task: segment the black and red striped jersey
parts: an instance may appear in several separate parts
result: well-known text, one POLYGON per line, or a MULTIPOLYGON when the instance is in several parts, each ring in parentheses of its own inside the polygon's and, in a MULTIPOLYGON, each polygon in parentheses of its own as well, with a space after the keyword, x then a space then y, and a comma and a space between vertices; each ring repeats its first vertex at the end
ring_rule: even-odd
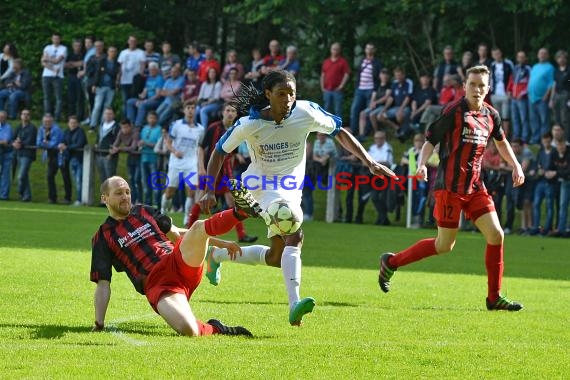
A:
POLYGON ((459 194, 470 194, 486 188, 481 177, 481 168, 482 158, 489 139, 492 137, 496 140, 503 141, 505 137, 499 113, 487 103, 484 103, 480 111, 470 111, 464 97, 449 104, 442 112, 441 116, 433 123, 429 125, 426 131, 426 139, 434 145, 441 143, 439 152, 440 162, 436 178, 435 189, 444 189, 459 194))
MULTIPOLYGON (((204 165, 207 167, 210 157, 215 148, 217 143, 227 130, 223 125, 221 120, 211 124, 206 131, 204 138, 202 141, 201 146, 204 150, 204 165)), ((224 157, 224 161, 216 182, 219 182, 222 177, 233 178, 233 154, 226 154, 224 157)))
POLYGON ((111 281, 112 275, 112 266, 118 272, 125 272, 139 293, 144 294, 143 281, 154 266, 160 261, 163 256, 170 254, 173 250, 173 245, 157 225, 157 220, 162 216, 160 212, 148 206, 136 205, 132 209, 129 215, 123 220, 117 220, 109 216, 97 231, 92 240, 92 256, 90 277, 91 281, 96 282, 103 280, 111 281))

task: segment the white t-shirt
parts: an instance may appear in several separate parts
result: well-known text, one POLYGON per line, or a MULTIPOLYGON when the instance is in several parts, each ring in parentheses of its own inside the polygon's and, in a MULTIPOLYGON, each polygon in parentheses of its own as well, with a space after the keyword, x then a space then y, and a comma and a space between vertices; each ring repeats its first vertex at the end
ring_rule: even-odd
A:
POLYGON ((389 165, 393 165, 393 151, 391 146, 389 143, 385 143, 380 147, 374 143, 369 149, 369 153, 372 158, 376 161, 382 163, 386 163, 389 165))
POLYGON ((494 88, 494 93, 495 95, 504 96, 506 95, 506 85, 504 81, 504 63, 502 62, 495 62, 494 68, 495 66, 494 75, 495 79, 494 88))
POLYGON ((132 84, 134 76, 140 72, 141 67, 141 63, 144 63, 146 59, 144 51, 140 49, 131 50, 129 49, 123 49, 118 57, 118 61, 121 65, 121 76, 120 83, 125 85, 132 84))
POLYGON ((198 166, 198 148, 204 137, 205 132, 205 128, 199 124, 191 126, 185 119, 179 119, 173 123, 170 129, 169 134, 172 140, 172 144, 175 150, 184 153, 184 157, 180 158, 176 157, 173 153, 170 154, 169 165, 169 169, 175 169, 181 171, 188 171, 197 172, 198 166))
POLYGON ((52 64, 53 70, 44 67, 42 74, 42 77, 57 77, 64 78, 64 65, 66 61, 67 55, 67 48, 61 44, 57 46, 50 44, 45 47, 43 51, 43 56, 47 56, 51 59, 54 59, 58 57, 64 57, 58 64, 52 64))
MULTIPOLYGON (((297 185, 294 190, 301 192, 299 184, 303 182, 305 174, 306 152, 306 140, 309 133, 314 132, 320 132, 336 136, 342 125, 342 119, 327 112, 315 103, 301 100, 296 102, 291 114, 278 125, 273 121, 264 120, 256 113, 252 115, 240 118, 221 138, 215 148, 223 154, 233 152, 244 140, 247 144, 252 162, 242 176, 245 186, 250 189, 279 190, 284 183, 288 187, 293 180, 297 185)), ((292 190, 288 188, 284 190, 292 190)))

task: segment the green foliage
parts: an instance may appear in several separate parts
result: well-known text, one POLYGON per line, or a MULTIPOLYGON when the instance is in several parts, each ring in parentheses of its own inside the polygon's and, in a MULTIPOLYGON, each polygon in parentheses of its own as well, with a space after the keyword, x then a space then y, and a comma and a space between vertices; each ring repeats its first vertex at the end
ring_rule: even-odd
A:
MULTIPOLYGON (((331 0, 308 1, 302 0, 240 0, 206 1, 167 0, 159 2, 122 0, 71 0, 34 2, 14 1, 0 3, 0 26, 4 39, 14 41, 35 77, 35 88, 39 90, 40 66, 39 59, 42 47, 49 43, 52 30, 59 30, 63 35, 65 44, 69 46, 71 39, 89 34, 103 36, 107 42, 122 48, 129 34, 133 33, 141 39, 151 38, 158 42, 169 39, 175 52, 184 56, 183 48, 191 41, 212 46, 223 63, 226 51, 233 48, 237 50, 243 63, 249 65, 251 48, 258 47, 265 53, 270 40, 276 38, 285 46, 291 44, 298 46, 302 66, 300 77, 300 93, 304 98, 320 99, 319 79, 321 62, 327 56, 330 44, 338 40, 343 46, 343 52, 355 68, 363 52, 364 43, 370 41, 376 44, 379 56, 387 67, 403 66, 411 77, 415 77, 422 71, 431 71, 440 60, 443 46, 452 45, 458 59, 465 50, 474 51, 479 41, 501 47, 508 58, 521 49, 527 50, 532 60, 539 47, 545 46, 553 50, 565 48, 570 37, 570 30, 564 21, 570 18, 570 4, 561 0, 518 0, 465 2, 461 0, 437 0, 420 2, 408 0, 381 2, 374 0, 345 1, 331 0)), ((39 104, 41 93, 35 91, 35 104, 39 104)), ((351 93, 352 80, 346 90, 351 93)))

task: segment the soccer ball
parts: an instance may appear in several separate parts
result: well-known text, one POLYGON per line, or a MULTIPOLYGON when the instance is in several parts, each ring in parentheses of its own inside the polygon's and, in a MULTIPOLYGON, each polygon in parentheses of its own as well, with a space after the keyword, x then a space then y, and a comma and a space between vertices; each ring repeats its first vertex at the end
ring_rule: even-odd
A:
POLYGON ((292 210, 284 199, 278 198, 280 199, 273 200, 269 205, 266 211, 267 215, 266 222, 270 230, 274 233, 281 236, 291 234, 295 232, 300 228, 301 224, 300 219, 292 210))

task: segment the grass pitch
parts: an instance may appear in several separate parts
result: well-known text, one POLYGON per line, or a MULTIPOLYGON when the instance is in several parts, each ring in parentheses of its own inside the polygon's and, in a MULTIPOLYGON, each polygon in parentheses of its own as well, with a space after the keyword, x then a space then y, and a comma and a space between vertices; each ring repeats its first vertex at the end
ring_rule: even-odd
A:
MULTIPOLYGON (((307 316, 301 329, 288 326, 286 296, 279 269, 223 264, 223 282, 216 288, 203 281, 190 302, 196 315, 203 320, 215 317, 229 324, 243 324, 255 334, 254 339, 217 336, 192 339, 178 336, 149 307, 144 297, 137 294, 124 274, 114 274, 106 333, 89 333, 93 320, 93 284, 89 282, 91 236, 106 216, 105 210, 6 202, 0 204, 0 378, 190 378, 217 379, 221 378, 306 379, 441 378, 565 378, 570 370, 568 314, 570 307, 570 240, 508 236, 506 242, 504 294, 525 304, 525 310, 515 313, 485 311, 486 279, 484 268, 484 240, 479 234, 461 233, 454 253, 421 261, 396 272, 390 294, 381 293, 377 284, 377 262, 380 252, 401 250, 419 238, 431 236, 435 231, 313 222, 305 224, 302 296, 315 296, 317 303, 314 313, 307 316)), ((265 234, 260 221, 248 221, 248 233, 265 234)))

